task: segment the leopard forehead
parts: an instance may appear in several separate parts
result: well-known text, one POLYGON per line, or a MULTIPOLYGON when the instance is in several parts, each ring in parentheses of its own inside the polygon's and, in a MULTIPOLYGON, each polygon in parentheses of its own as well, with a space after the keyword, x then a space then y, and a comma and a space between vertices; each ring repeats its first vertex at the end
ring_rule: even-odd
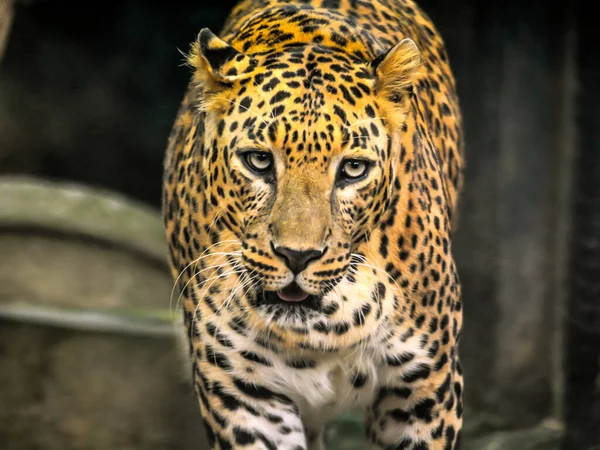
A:
MULTIPOLYGON (((314 5, 300 5, 281 3, 267 8, 238 24, 239 28, 232 36, 232 43, 243 52, 251 52, 259 54, 277 49, 284 50, 300 42, 311 42, 315 44, 321 44, 329 48, 336 48, 345 52, 348 56, 366 60, 374 51, 381 50, 380 44, 362 26, 359 22, 340 12, 331 9, 315 7, 314 5)), ((230 22, 230 27, 235 28, 235 19, 230 22)))
MULTIPOLYGON (((353 111, 355 118, 362 113, 375 118, 373 91, 375 77, 364 62, 353 61, 344 53, 321 46, 300 44, 288 50, 272 52, 263 57, 252 72, 240 78, 237 82, 237 90, 232 93, 234 97, 243 98, 246 103, 252 100, 247 97, 254 95, 259 102, 254 103, 263 107, 265 101, 272 119, 282 117, 291 122, 313 122, 324 115, 330 121, 327 112, 336 116, 342 124, 347 125, 352 118, 345 111, 353 111), (289 108, 284 106, 288 102, 289 108)), ((242 105, 240 110, 250 108, 246 105, 242 105)))
MULTIPOLYGON (((411 40, 407 39, 383 53, 378 42, 355 21, 331 10, 285 4, 267 8, 248 19, 232 19, 219 39, 208 29, 201 30, 198 41, 194 43, 188 61, 196 68, 195 77, 203 111, 221 113, 222 120, 249 115, 241 124, 220 122, 217 128, 220 137, 245 129, 250 140, 277 138, 277 125, 282 125, 287 135, 294 131, 301 133, 302 141, 334 140, 338 132, 341 144, 351 143, 354 147, 365 146, 365 139, 387 134, 381 122, 387 122, 395 132, 403 120, 413 78, 419 65, 419 51, 411 40), (360 128, 352 135, 350 129, 363 122, 372 122, 360 128)), ((334 148, 321 149, 318 144, 309 146, 308 150, 330 151, 334 148)), ((241 144, 234 139, 230 144, 241 144)), ((303 143, 298 150, 305 150, 303 143)))
POLYGON ((328 163, 334 155, 343 151, 374 152, 374 157, 382 160, 389 135, 373 92, 373 76, 369 73, 364 64, 352 66, 345 55, 324 51, 319 57, 319 48, 305 46, 288 52, 277 52, 277 58, 267 57, 253 75, 239 81, 226 101, 228 106, 225 113, 220 115, 216 127, 218 138, 227 140, 228 148, 257 146, 284 152, 289 164, 299 165, 313 161, 328 163))

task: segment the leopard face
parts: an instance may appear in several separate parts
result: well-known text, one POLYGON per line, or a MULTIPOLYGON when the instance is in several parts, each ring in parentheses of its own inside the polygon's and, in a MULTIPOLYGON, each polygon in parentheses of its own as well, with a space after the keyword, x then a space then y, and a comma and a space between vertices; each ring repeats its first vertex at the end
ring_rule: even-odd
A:
MULTIPOLYGON (((219 222, 228 236, 231 266, 227 268, 240 276, 233 289, 244 295, 235 298, 246 314, 253 315, 266 327, 273 323, 280 327, 306 327, 307 322, 325 324, 336 311, 336 324, 351 324, 357 314, 365 315, 371 307, 358 299, 373 296, 371 291, 357 296, 357 285, 378 285, 372 280, 387 276, 369 272, 368 248, 362 248, 388 207, 398 181, 397 166, 403 120, 410 103, 409 84, 418 67, 419 53, 413 41, 405 40, 375 60, 365 62, 331 46, 308 43, 281 50, 243 54, 205 29, 189 58, 196 71, 196 80, 205 100, 197 106, 205 116, 201 147, 205 153, 200 171, 202 187, 206 193, 199 220, 201 228, 219 222)), ((374 331, 378 320, 366 327, 374 331)), ((202 248, 220 243, 207 241, 202 248)))

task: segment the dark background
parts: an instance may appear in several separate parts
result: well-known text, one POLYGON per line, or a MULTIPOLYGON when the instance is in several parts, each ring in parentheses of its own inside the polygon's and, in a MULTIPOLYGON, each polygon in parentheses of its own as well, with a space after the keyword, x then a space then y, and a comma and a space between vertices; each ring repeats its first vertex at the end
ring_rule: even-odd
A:
MULTIPOLYGON (((465 325, 462 351, 467 380, 466 401, 473 418, 500 430, 532 427, 550 417, 565 425, 564 449, 586 449, 600 443, 600 107, 600 53, 591 3, 584 2, 427 0, 418 3, 429 13, 445 39, 458 84, 465 121, 467 173, 455 248, 465 300, 465 325)), ((158 209, 161 189, 162 158, 170 128, 190 74, 181 54, 203 26, 218 32, 233 2, 144 2, 129 0, 105 2, 34 0, 17 2, 10 38, 0 68, 0 173, 34 175, 45 178, 74 181, 119 193, 158 209)))

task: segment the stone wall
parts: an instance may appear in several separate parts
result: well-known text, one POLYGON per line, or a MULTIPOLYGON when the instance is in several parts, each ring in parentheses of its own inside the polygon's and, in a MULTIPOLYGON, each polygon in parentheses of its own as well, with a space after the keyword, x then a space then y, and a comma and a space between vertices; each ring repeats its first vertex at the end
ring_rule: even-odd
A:
POLYGON ((83 186, 51 183, 37 179, 0 177, 0 346, 0 440, 3 449, 20 450, 49 449, 157 449, 171 448, 196 450, 204 447, 200 415, 191 387, 182 349, 178 345, 180 331, 174 297, 172 315, 169 308, 172 280, 166 264, 162 224, 158 212, 107 192, 99 192, 83 186))

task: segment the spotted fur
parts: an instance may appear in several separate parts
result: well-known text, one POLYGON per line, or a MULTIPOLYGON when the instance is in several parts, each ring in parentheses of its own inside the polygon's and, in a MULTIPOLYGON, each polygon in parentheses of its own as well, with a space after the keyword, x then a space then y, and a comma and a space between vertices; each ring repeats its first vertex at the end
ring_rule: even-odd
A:
POLYGON ((346 408, 364 408, 370 449, 449 450, 458 448, 462 422, 462 374, 457 348, 462 322, 460 287, 452 254, 451 235, 462 178, 461 115, 444 43, 428 17, 410 0, 243 0, 232 12, 219 37, 204 28, 187 56, 194 73, 171 135, 165 161, 163 210, 172 268, 180 289, 195 388, 212 449, 324 449, 324 426, 346 408), (292 281, 311 297, 299 303, 267 301, 292 281), (294 270, 280 248, 312 256, 294 270), (368 168, 360 178, 348 178, 354 168, 368 168), (271 168, 261 173, 249 160, 271 168))

